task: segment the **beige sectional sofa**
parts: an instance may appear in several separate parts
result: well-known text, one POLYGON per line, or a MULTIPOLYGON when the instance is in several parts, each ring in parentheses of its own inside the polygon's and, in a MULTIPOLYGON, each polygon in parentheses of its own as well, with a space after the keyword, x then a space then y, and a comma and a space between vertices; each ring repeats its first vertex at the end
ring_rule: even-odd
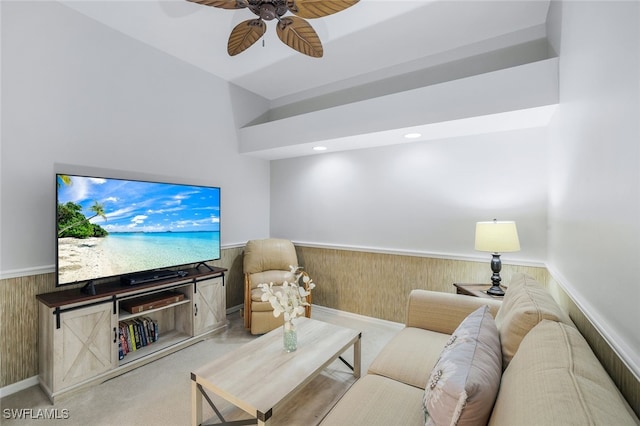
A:
POLYGON ((422 425, 426 424, 491 425, 639 425, 639 421, 570 319, 541 285, 525 274, 518 274, 512 279, 503 301, 414 289, 408 303, 405 328, 386 345, 370 366, 367 374, 355 383, 323 420, 322 425, 422 425), (467 367, 456 366, 456 352, 468 361, 467 367), (455 382, 452 371, 462 378, 462 384, 455 382), (456 407, 445 407, 450 401, 456 407))

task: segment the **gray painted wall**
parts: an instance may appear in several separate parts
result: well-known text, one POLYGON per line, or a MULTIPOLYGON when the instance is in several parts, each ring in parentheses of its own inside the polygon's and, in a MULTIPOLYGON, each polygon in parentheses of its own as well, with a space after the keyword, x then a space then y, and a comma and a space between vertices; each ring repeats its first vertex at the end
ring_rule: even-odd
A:
POLYGON ((549 130, 550 185, 549 196, 549 244, 548 265, 551 272, 587 314, 636 374, 640 378, 640 334, 637 327, 640 322, 640 283, 640 120, 640 2, 616 2, 567 1, 552 3, 549 22, 551 43, 560 55, 560 103, 549 130))
POLYGON ((222 246, 245 242, 250 238, 267 237, 269 232, 269 161, 239 156, 237 146, 236 123, 253 119, 234 115, 231 103, 248 98, 254 101, 234 110, 257 116, 262 113, 260 99, 196 68, 108 28, 56 2, 2 2, 2 71, 1 232, 0 271, 4 277, 52 269, 55 262, 54 216, 55 208, 55 171, 220 186, 222 191, 222 246))
POLYGON ((546 257, 547 153, 546 133, 545 129, 529 129, 352 151, 273 161, 271 180, 271 234, 305 243, 394 251, 467 257, 490 260, 490 254, 474 251, 475 222, 495 219, 516 221, 522 248, 520 252, 503 254, 503 260, 542 264, 546 257))

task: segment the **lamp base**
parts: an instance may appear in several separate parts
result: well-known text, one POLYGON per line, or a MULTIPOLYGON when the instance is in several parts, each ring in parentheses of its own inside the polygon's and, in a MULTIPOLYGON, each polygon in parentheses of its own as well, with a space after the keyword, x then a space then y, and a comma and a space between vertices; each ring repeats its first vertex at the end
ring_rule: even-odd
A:
POLYGON ((501 261, 499 253, 493 253, 492 258, 491 264, 491 268, 493 273, 491 278, 492 282, 492 287, 487 290, 487 294, 494 296, 504 296, 504 292, 500 286, 501 280, 500 274, 501 268, 501 261))
POLYGON ((505 293, 499 285, 495 285, 495 283, 491 288, 487 289, 486 293, 493 296, 504 296, 505 293))

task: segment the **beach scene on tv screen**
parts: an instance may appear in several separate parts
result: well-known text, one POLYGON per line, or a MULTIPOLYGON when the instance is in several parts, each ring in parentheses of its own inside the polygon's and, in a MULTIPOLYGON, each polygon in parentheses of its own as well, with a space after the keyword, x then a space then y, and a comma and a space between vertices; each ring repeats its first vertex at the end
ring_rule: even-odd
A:
POLYGON ((64 284, 205 261, 220 258, 220 188, 57 174, 57 184, 58 284, 64 284))

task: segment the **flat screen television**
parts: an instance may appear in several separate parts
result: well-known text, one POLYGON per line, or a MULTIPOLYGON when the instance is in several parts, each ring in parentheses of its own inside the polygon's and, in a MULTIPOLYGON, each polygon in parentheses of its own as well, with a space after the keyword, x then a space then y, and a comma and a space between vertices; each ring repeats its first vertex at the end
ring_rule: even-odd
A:
POLYGON ((186 265, 198 265, 220 258, 220 187, 214 187, 62 174, 56 174, 56 232, 57 236, 56 285, 90 283, 98 279, 121 276, 121 278, 174 269, 186 265))

